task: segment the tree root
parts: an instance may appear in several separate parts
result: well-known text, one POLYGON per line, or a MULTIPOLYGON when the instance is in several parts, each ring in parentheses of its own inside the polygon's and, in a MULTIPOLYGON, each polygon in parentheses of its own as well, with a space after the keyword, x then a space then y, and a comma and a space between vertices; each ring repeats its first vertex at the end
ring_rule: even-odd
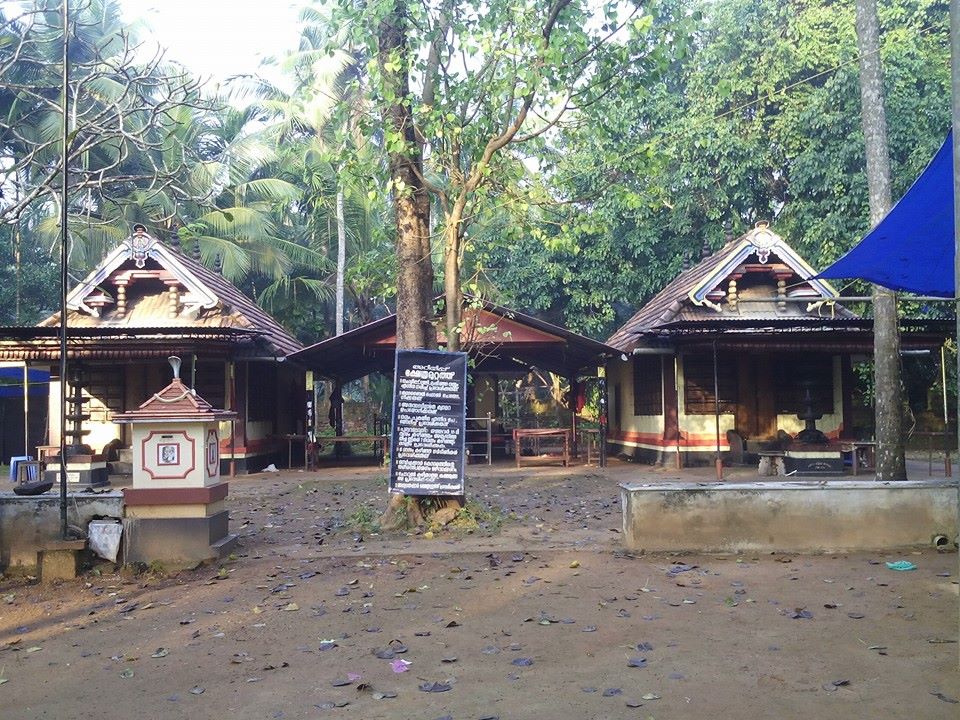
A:
POLYGON ((410 530, 428 525, 432 515, 442 509, 449 508, 458 510, 464 506, 465 500, 464 496, 412 496, 395 494, 391 496, 387 507, 379 520, 380 530, 388 532, 410 530))

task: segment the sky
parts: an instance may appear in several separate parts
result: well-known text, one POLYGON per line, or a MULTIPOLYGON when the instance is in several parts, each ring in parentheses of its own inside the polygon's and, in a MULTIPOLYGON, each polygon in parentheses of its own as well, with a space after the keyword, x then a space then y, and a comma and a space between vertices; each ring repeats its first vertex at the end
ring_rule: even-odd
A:
POLYGON ((124 20, 128 22, 145 21, 154 32, 142 32, 141 36, 147 45, 159 45, 168 49, 167 57, 180 63, 197 75, 210 78, 215 85, 233 75, 257 72, 262 57, 282 55, 284 51, 296 48, 298 32, 297 9, 302 3, 294 3, 287 0, 119 0, 124 20))

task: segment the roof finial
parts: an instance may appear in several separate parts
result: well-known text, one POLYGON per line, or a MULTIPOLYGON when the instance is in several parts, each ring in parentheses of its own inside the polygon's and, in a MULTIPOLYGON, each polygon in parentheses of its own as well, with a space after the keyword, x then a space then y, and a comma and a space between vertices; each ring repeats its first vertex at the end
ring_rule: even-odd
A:
POLYGON ((726 220, 723 225, 724 239, 725 244, 732 242, 734 239, 731 222, 728 220, 726 220))
POLYGON ((180 376, 181 358, 177 356, 169 356, 168 359, 173 371, 173 380, 179 380, 180 376))
POLYGON ((170 238, 169 244, 173 249, 180 250, 180 229, 181 227, 179 221, 175 220, 173 224, 173 232, 170 238))

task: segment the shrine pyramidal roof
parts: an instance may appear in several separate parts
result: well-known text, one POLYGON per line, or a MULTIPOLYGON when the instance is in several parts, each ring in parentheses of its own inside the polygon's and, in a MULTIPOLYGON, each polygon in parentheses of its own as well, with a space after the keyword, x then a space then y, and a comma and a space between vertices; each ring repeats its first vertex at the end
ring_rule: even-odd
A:
POLYGON ((179 377, 175 377, 169 385, 149 398, 135 410, 113 415, 113 421, 120 423, 194 421, 214 421, 227 420, 237 417, 235 412, 214 408, 193 390, 184 385, 179 377))
POLYGON ((806 323, 823 323, 838 319, 850 319, 859 317, 834 301, 840 294, 828 283, 815 277, 817 272, 765 223, 760 224, 681 273, 669 283, 608 339, 607 344, 621 351, 633 350, 645 337, 670 335, 673 327, 728 321, 731 327, 772 320, 806 323))
MULTIPOLYGON (((226 279, 189 256, 149 235, 140 227, 104 259, 97 268, 67 295, 68 327, 96 330, 121 330, 154 329, 165 335, 176 335, 178 331, 222 329, 255 333, 262 351, 282 358, 303 347, 273 318, 226 279)), ((59 326, 59 312, 38 324, 47 327, 59 326)))

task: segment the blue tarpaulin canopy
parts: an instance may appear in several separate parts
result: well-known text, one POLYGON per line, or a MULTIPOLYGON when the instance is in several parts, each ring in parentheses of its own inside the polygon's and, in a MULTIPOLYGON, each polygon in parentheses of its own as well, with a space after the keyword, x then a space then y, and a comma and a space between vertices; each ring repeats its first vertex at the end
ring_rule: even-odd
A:
POLYGON ((952 152, 952 132, 930 163, 911 187, 877 226, 846 254, 818 275, 823 278, 860 278, 891 289, 933 296, 954 297, 954 226, 952 152))

